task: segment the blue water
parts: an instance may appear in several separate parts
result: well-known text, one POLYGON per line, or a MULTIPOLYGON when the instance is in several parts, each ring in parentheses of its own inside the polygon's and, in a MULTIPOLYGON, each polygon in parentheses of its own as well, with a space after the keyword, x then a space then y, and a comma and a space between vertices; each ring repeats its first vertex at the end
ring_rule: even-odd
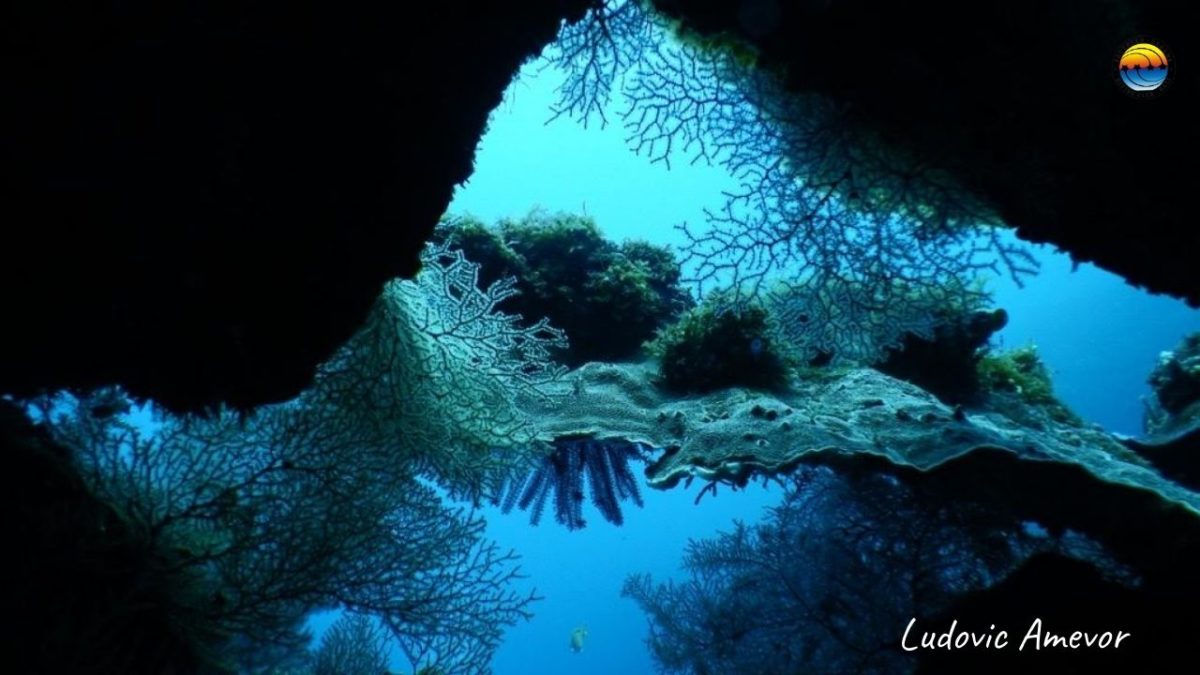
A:
MULTIPOLYGON (((549 521, 531 528, 525 513, 487 513, 490 537, 522 554, 528 582, 547 598, 536 606, 536 618, 510 631, 493 664, 498 675, 541 673, 652 673, 654 668, 643 642, 647 621, 633 603, 618 596, 623 579, 632 572, 652 572, 657 578, 682 577, 678 565, 688 538, 710 537, 736 519, 755 521, 780 493, 757 487, 738 493, 724 492, 693 506, 695 489, 647 493, 645 509, 628 513, 626 526, 618 528, 593 515, 586 530, 571 533, 549 521), (584 650, 576 655, 567 648, 570 631, 581 624, 590 630, 584 650)), ((703 223, 703 208, 720 206, 722 191, 737 186, 721 169, 678 161, 670 168, 631 154, 618 118, 604 129, 595 124, 586 129, 568 119, 546 124, 560 74, 532 64, 512 86, 479 145, 473 177, 457 191, 449 212, 473 214, 487 222, 523 215, 534 207, 588 213, 611 239, 638 238, 661 244, 681 244, 677 222, 703 223)), ((1007 309, 1012 320, 996 339, 999 345, 1010 348, 1035 343, 1053 374, 1057 394, 1082 417, 1117 433, 1140 434, 1145 380, 1160 351, 1171 348, 1186 332, 1200 330, 1200 313, 1176 300, 1147 294, 1126 284, 1123 279, 1087 264, 1074 269, 1070 258, 1046 246, 1035 249, 1043 271, 1022 289, 1001 278, 992 287, 997 305, 1007 309)))
POLYGON ((678 575, 678 563, 689 538, 704 538, 729 527, 733 519, 756 520, 764 506, 775 504, 781 491, 753 485, 740 492, 720 491, 715 499, 707 494, 698 505, 693 503, 699 484, 690 490, 644 491, 645 508, 625 507, 626 524, 620 528, 607 523, 594 511, 584 513, 589 525, 584 530, 571 532, 550 520, 532 528, 525 513, 489 513, 489 535, 506 547, 514 548, 524 555, 522 567, 530 576, 529 581, 546 599, 537 605, 535 619, 510 631, 494 662, 496 675, 527 673, 598 675, 653 673, 653 665, 642 641, 646 633, 646 619, 634 603, 619 596, 621 584, 630 572, 647 572, 660 579, 678 575), (584 623, 590 632, 583 651, 574 654, 567 646, 571 629, 584 623))
POLYGON ((998 305, 1009 310, 1010 323, 999 335, 1004 347, 1016 347, 1033 342, 1052 371, 1054 387, 1060 399, 1084 418, 1114 432, 1132 435, 1142 434, 1143 397, 1151 392, 1145 380, 1162 352, 1173 348, 1186 333, 1200 331, 1200 312, 1175 299, 1139 291, 1119 277, 1091 265, 1081 265, 1073 273, 1070 258, 1047 249, 1039 249, 1042 271, 1021 290, 1010 284, 998 284, 995 296, 998 305))

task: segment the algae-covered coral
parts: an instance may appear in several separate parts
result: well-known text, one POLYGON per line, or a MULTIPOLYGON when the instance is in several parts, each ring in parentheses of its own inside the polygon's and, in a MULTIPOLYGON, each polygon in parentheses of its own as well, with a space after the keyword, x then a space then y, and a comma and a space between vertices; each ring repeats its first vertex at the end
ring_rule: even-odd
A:
POLYGON ((1001 308, 991 310, 967 308, 936 312, 930 336, 925 337, 912 333, 906 334, 898 347, 888 348, 886 358, 873 366, 882 372, 912 382, 936 395, 944 402, 958 404, 976 404, 986 397, 988 386, 981 381, 980 362, 991 351, 990 338, 1008 322, 1007 312, 1001 308))
POLYGON ((679 321, 662 331, 649 346, 651 353, 658 359, 661 384, 670 390, 683 393, 695 392, 702 393, 735 386, 769 389, 777 389, 787 385, 794 361, 790 351, 769 320, 767 311, 759 306, 723 309, 716 303, 710 302, 685 314, 679 321))
POLYGON ((1079 423, 1079 418, 1054 396, 1050 372, 1041 360, 1034 344, 1011 351, 985 355, 979 360, 978 371, 982 389, 996 399, 1007 395, 1015 396, 1024 404, 1044 410, 1057 421, 1079 423))
POLYGON ((1188 424, 1200 419, 1200 333, 1193 333, 1185 337, 1173 350, 1162 352, 1154 369, 1148 378, 1153 394, 1146 402, 1145 426, 1147 433, 1154 434, 1181 429, 1188 424))
POLYGON ((596 223, 588 216, 536 211, 521 219, 504 219, 493 228, 469 217, 447 218, 437 232, 437 237, 462 251, 471 260, 481 265, 481 283, 485 285, 496 279, 513 275, 518 295, 505 301, 504 309, 530 318, 543 317, 565 332, 571 345, 559 355, 565 363, 575 365, 594 360, 623 360, 635 356, 642 344, 659 329, 693 304, 691 297, 680 284, 680 266, 670 249, 637 240, 618 244, 605 239, 596 223))

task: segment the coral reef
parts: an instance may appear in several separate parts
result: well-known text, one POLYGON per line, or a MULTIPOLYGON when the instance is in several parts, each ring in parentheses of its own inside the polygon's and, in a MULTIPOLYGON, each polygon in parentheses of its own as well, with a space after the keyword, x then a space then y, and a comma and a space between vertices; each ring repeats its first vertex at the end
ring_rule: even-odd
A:
POLYGON ((328 628, 313 658, 312 675, 377 675, 388 672, 387 630, 368 616, 353 614, 344 614, 328 628))
POLYGON ((662 331, 649 346, 650 351, 658 360, 661 385, 672 391, 682 393, 705 393, 723 388, 741 386, 770 390, 779 389, 788 383, 794 359, 788 351, 763 307, 724 308, 718 302, 709 302, 687 313, 676 323, 662 331))
POLYGON ((561 397, 550 401, 522 400, 516 404, 535 423, 534 438, 544 442, 579 436, 625 439, 665 450, 645 472, 650 486, 664 490, 692 478, 738 487, 752 476, 787 471, 809 453, 834 447, 847 454, 880 455, 897 464, 928 468, 978 447, 1002 448, 1024 459, 1083 466, 1097 476, 1200 507, 1200 498, 1159 475, 1144 459, 1102 429, 1059 419, 1044 407, 1005 397, 998 407, 984 406, 967 410, 941 402, 927 391, 869 368, 831 369, 821 378, 794 378, 786 389, 773 392, 734 387, 682 398, 658 386, 655 364, 592 364, 583 366, 552 386, 561 390, 561 397))
POLYGON ((1160 354, 1158 363, 1147 380, 1152 389, 1152 395, 1146 402, 1145 431, 1152 435, 1166 433, 1195 419, 1200 419, 1200 348, 1200 332, 1187 335, 1173 350, 1160 354))
POLYGON ((1167 477, 1196 489, 1200 489, 1200 333, 1187 335, 1174 350, 1161 353, 1157 364, 1148 378, 1153 393, 1144 400, 1146 438, 1123 438, 1124 443, 1147 459, 1167 477))
POLYGON ((839 279, 830 283, 807 281, 800 283, 781 281, 770 285, 762 304, 769 309, 782 336, 810 362, 870 365, 879 363, 910 339, 935 340, 934 328, 945 312, 946 305, 979 304, 984 296, 974 289, 962 298, 939 291, 932 294, 922 289, 902 290, 907 284, 899 280, 889 283, 894 287, 883 295, 872 291, 862 284, 839 279))
MULTIPOLYGON (((1200 601, 1193 574, 1200 562, 1200 492, 1159 472, 1149 461, 1100 428, 1057 419, 1045 406, 1026 403, 1013 391, 968 410, 947 405, 920 388, 869 368, 829 369, 824 378, 796 378, 787 390, 773 393, 736 388, 718 390, 705 395, 675 398, 656 385, 654 364, 587 364, 556 385, 569 397, 567 405, 519 404, 537 422, 541 441, 585 435, 625 439, 661 449, 661 455, 646 469, 647 484, 659 490, 702 483, 697 495, 716 494, 717 486, 738 491, 758 480, 779 480, 804 467, 827 467, 843 478, 883 473, 925 496, 929 505, 949 514, 973 504, 984 514, 1071 542, 1073 555, 1091 549, 1105 554, 1084 556, 1103 579, 1079 575, 1039 597, 1038 591, 1062 578, 1040 563, 1019 574, 1021 600, 1005 604, 998 591, 980 590, 969 598, 970 607, 996 606, 1012 612, 987 618, 1016 627, 1030 606, 1051 615, 1070 617, 1072 599, 1089 588, 1103 594, 1096 613, 1107 624, 1147 637, 1122 654, 1131 671, 1139 661, 1166 670, 1172 659, 1187 658, 1188 634, 1200 629, 1190 608, 1200 601), (1118 568, 1125 579, 1136 579, 1136 589, 1112 582, 1111 573, 1118 568)), ((968 672, 952 665, 938 672, 968 672)))
POLYGON ((987 393, 980 375, 980 360, 985 356, 991 336, 1003 328, 1007 322, 1007 314, 1002 308, 990 311, 946 312, 936 316, 930 337, 924 337, 911 333, 905 335, 899 347, 889 349, 884 360, 874 365, 878 370, 894 377, 912 382, 935 395, 944 402, 954 404, 977 404, 987 393))
POLYGON ((505 302, 503 309, 530 317, 544 317, 567 334, 570 346, 560 354, 563 361, 574 366, 589 361, 625 360, 636 355, 642 345, 656 330, 693 305, 692 299, 680 285, 680 267, 670 249, 633 240, 619 245, 605 239, 590 217, 534 212, 522 219, 501 221, 494 229, 468 217, 445 220, 435 237, 463 250, 468 258, 482 265, 482 284, 504 276, 514 276, 519 294, 505 302))
POLYGON ((631 500, 641 508, 642 502, 637 481, 629 465, 630 461, 642 461, 648 446, 618 439, 599 439, 588 437, 560 437, 553 440, 553 448, 531 472, 514 475, 502 491, 498 492, 494 500, 506 514, 516 507, 530 511, 531 524, 539 523, 550 493, 555 493, 554 506, 556 521, 573 531, 587 526, 582 514, 584 496, 583 482, 586 474, 591 502, 608 522, 620 526, 624 521, 620 503, 631 500))
POLYGON ((1148 461, 1166 477, 1194 490, 1200 490, 1200 419, 1194 419, 1175 428, 1169 433, 1143 438, 1121 438, 1123 443, 1148 461))
MULTIPOLYGON (((4 206, 23 242, 0 247, 7 346, 0 354, 0 393, 26 396, 61 387, 90 389, 116 382, 175 411, 209 411, 209 419, 168 418, 157 437, 141 437, 123 421, 127 401, 106 392, 80 400, 65 421, 48 405, 43 430, 32 430, 6 401, 0 407, 20 562, 14 604, 24 620, 5 634, 37 672, 195 672, 200 661, 253 671, 304 640, 297 621, 307 607, 339 605, 382 613, 418 673, 482 671, 504 625, 525 616, 531 598, 506 591, 513 560, 481 540, 481 521, 445 508, 424 479, 465 497, 485 494, 527 447, 582 436, 666 448, 649 479, 658 488, 694 478, 736 486, 804 464, 891 473, 899 482, 937 486, 941 504, 975 503, 1099 540, 1143 579, 1135 602, 1104 587, 1137 634, 1157 637, 1141 670, 1177 669, 1196 630, 1196 483, 1144 448, 1149 461, 1055 409, 1036 364, 988 364, 1002 390, 970 415, 877 373, 848 370, 775 396, 734 389, 667 403, 640 367, 584 367, 565 392, 572 404, 540 417, 560 382, 547 358, 562 336, 496 311, 514 286, 485 284, 462 258, 440 252, 417 281, 377 290, 395 275, 414 276, 424 240, 471 163, 474 145, 513 70, 589 4, 573 0, 462 7, 455 4, 346 10, 327 3, 17 3, 7 12, 4 206), (253 407, 294 397, 333 353, 305 400, 248 414, 253 407), (337 350, 370 317, 351 349, 337 350)), ((1173 44, 1193 43, 1196 7, 1184 2, 1105 0, 1084 16, 1068 1, 905 4, 863 0, 803 3, 658 0, 691 38, 682 51, 625 48, 664 45, 636 13, 642 3, 568 30, 562 62, 580 67, 562 112, 597 112, 629 63, 650 65, 630 81, 632 137, 639 149, 668 163, 676 151, 727 165, 746 183, 688 242, 699 281, 747 291, 788 265, 820 291, 803 311, 819 352, 860 332, 884 347, 913 326, 913 287, 960 297, 992 253, 1019 279, 1030 261, 995 235, 1002 221, 1122 272, 1134 281, 1199 302, 1188 171, 1159 173, 1153 190, 1130 190, 1124 166, 1188 167, 1197 136, 1195 78, 1182 78, 1160 99, 1133 99, 1112 85, 1108 52, 1127 40, 1130 25, 1173 44), (1070 77, 1033 78, 1012 64, 1033 52, 1070 77), (1148 143, 1138 129, 1149 109, 1164 143, 1148 143), (879 306, 897 321, 863 324, 879 306), (720 51, 704 39, 725 30, 720 51)), ((628 313, 629 323, 581 331, 576 359, 625 358, 677 303, 643 304, 644 295, 682 298, 660 254, 627 246, 584 292, 628 313), (591 343, 620 332, 621 356, 591 343)), ((614 471, 611 486, 592 496, 607 510, 637 489, 607 450, 577 461, 562 484, 580 486, 580 473, 614 471)), ((1012 577, 1025 598, 1082 573, 1027 566, 1012 577)), ((1186 423, 1157 447, 1180 449, 1197 437, 1186 423)), ((572 261, 575 229, 546 249, 572 261)))
POLYGON ((542 397, 566 369, 553 361, 552 354, 567 345, 563 333, 543 319, 531 322, 499 309, 505 301, 517 295, 515 278, 507 277, 480 287, 481 267, 445 245, 429 245, 423 255, 423 270, 413 281, 397 280, 386 286, 365 326, 318 371, 314 388, 305 395, 313 405, 346 426, 370 431, 391 446, 392 459, 434 477, 454 494, 476 501, 493 490, 531 438, 529 420, 513 407, 518 396, 542 397))
POLYGON ((825 467, 802 467, 786 479, 783 500, 755 527, 736 522, 732 531, 688 544, 683 565, 690 575, 682 581, 653 582, 647 574, 628 577, 622 593, 636 601, 651 621, 649 648, 662 673, 910 673, 919 655, 895 649, 901 630, 913 617, 929 618, 969 592, 985 588, 1004 578, 1033 552, 1072 552, 1071 536, 1033 536, 1008 514, 995 514, 975 503, 959 502, 951 510, 921 486, 903 482, 893 472, 839 474, 825 467))
POLYGON ((31 425, 22 411, 10 402, 0 400, 0 445, 8 465, 0 479, 13 527, 9 532, 9 544, 13 547, 9 607, 20 617, 4 631, 3 642, 6 658, 20 660, 30 673, 193 673, 212 662, 209 644, 219 638, 191 613, 178 611, 177 599, 195 589, 191 581, 174 575, 172 569, 182 558, 170 550, 148 551, 143 535, 116 507, 94 494, 81 476, 69 450, 55 443, 48 433, 31 425))
MULTIPOLYGON (((1033 663, 1011 643, 1008 652, 969 650, 918 654, 918 673, 1013 672, 1014 668, 1047 674, 1080 668, 1093 672, 1167 671, 1190 650, 1187 636, 1196 630, 1199 622, 1186 611, 1197 599, 1193 570, 1200 559, 1200 526, 1194 508, 1164 500, 1137 487, 1100 479, 1065 463, 1023 460, 1006 451, 981 447, 924 470, 897 464, 882 456, 823 449, 805 457, 801 466, 831 470, 836 482, 875 488, 854 492, 830 512, 821 508, 821 497, 797 505, 816 506, 812 525, 805 522, 805 510, 791 515, 802 531, 775 527, 776 519, 757 531, 741 527, 715 541, 689 548, 694 583, 712 580, 698 589, 683 585, 653 587, 645 577, 632 579, 626 589, 653 609, 664 605, 675 614, 652 614, 651 648, 662 642, 668 656, 684 641, 700 636, 710 648, 699 652, 700 662, 757 657, 765 661, 838 656, 879 661, 892 667, 870 672, 912 672, 893 645, 908 620, 943 631, 956 619, 961 630, 984 631, 991 624, 1020 638, 1036 616, 1044 618, 1053 630, 1123 630, 1141 638, 1119 650, 1050 653, 1033 663), (795 577, 791 558, 769 558, 778 540, 798 543, 789 550, 861 553, 825 574, 797 580, 807 591, 827 579, 843 585, 818 604, 819 593, 770 592, 795 577), (855 520, 876 501, 885 517, 897 513, 925 513, 877 530, 855 520), (797 620, 784 625, 797 631, 834 631, 834 639, 794 643, 789 632, 773 633, 771 618, 797 620), (936 593, 913 595, 903 586, 893 594, 879 592, 917 570, 917 580, 936 593), (768 618, 748 612, 737 596, 717 592, 724 587, 753 598, 761 591, 768 618), (879 600, 916 601, 917 610, 895 622, 897 608, 879 600), (898 494, 916 495, 887 511, 889 495, 898 494), (997 567, 972 567, 971 556, 978 552, 997 567), (758 629, 776 638, 757 652, 758 629), (924 555, 940 572, 921 576, 924 555), (933 554, 924 546, 962 537, 933 554), (702 601, 674 606, 669 603, 690 598, 702 601), (825 518, 833 533, 820 536, 825 518), (903 562, 887 565, 890 556, 902 556, 903 562), (696 625, 705 615, 719 620, 696 625), (951 583, 963 577, 976 585, 951 583)), ((786 673, 798 670, 758 667, 753 672, 786 673)), ((811 569, 823 570, 823 557, 816 556, 811 569)))
MULTIPOLYGON (((434 666, 446 674, 482 672, 506 627, 526 617, 534 596, 511 591, 515 557, 482 538, 483 520, 447 505, 428 480, 455 496, 478 499, 524 458, 519 448, 532 440, 528 422, 515 407, 516 399, 549 399, 546 389, 563 373, 548 357, 563 337, 543 320, 528 326, 495 308, 514 292, 511 277, 479 288, 477 267, 457 251, 430 245, 422 254, 423 270, 414 280, 396 280, 385 288, 367 325, 320 369, 313 388, 289 403, 263 407, 250 416, 220 410, 205 418, 159 414, 148 430, 128 421, 129 402, 116 390, 100 391, 89 397, 45 397, 37 400, 37 416, 48 436, 69 451, 85 489, 115 514, 114 534, 134 541, 131 566, 149 566, 165 597, 147 599, 147 616, 161 616, 220 667, 248 673, 294 664, 304 652, 303 620, 313 610, 340 607, 381 623, 415 668, 434 666)), ((81 545, 104 548, 104 535, 81 545)))
POLYGON ((227 412, 205 420, 162 417, 149 435, 116 416, 98 419, 89 415, 90 401, 44 401, 41 417, 56 441, 72 450, 87 490, 112 509, 137 542, 137 559, 165 561, 161 575, 171 594, 143 611, 160 611, 170 626, 186 626, 186 635, 203 636, 202 648, 214 666, 241 672, 282 667, 301 657, 309 637, 301 630, 305 617, 313 610, 338 607, 380 620, 414 665, 434 664, 454 673, 477 672, 488 663, 505 627, 529 617, 528 606, 537 598, 513 591, 507 584, 517 576, 516 556, 483 539, 484 521, 445 504, 436 490, 418 481, 407 463, 399 461, 388 440, 306 400, 265 409, 246 420, 227 412))
MULTIPOLYGON (((1054 396, 1050 373, 1040 359, 1035 344, 1001 353, 984 355, 978 362, 977 369, 981 388, 992 400, 991 405, 1000 407, 1006 398, 1015 397, 1022 404, 1034 406, 1046 411, 1054 420, 1061 422, 1078 424, 1082 421, 1054 396)), ((1021 415, 1021 405, 1011 406, 1014 416, 1021 415)))
POLYGON ((697 41, 673 42, 667 21, 643 2, 612 3, 593 9, 584 21, 566 28, 556 46, 556 65, 568 72, 557 114, 581 118, 595 117, 618 81, 628 106, 622 113, 634 151, 669 165, 673 158, 719 164, 740 182, 701 228, 682 226, 684 263, 699 291, 722 288, 733 307, 749 301, 767 304, 769 295, 783 295, 770 306, 789 340, 806 349, 869 363, 909 332, 928 333, 932 307, 968 303, 980 293, 974 279, 984 273, 1005 273, 1018 283, 1039 266, 1028 250, 1000 238, 997 214, 948 174, 848 123, 845 113, 827 99, 793 96, 780 74, 750 66, 731 49, 706 50, 697 41))

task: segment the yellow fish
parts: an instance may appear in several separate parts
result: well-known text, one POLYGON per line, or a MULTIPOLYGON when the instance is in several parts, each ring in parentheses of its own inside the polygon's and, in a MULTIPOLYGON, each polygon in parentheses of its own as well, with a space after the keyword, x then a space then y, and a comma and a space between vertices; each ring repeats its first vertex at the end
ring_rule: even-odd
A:
POLYGON ((582 625, 572 630, 570 638, 570 647, 571 651, 577 653, 582 651, 584 642, 588 635, 588 630, 586 625, 582 625))

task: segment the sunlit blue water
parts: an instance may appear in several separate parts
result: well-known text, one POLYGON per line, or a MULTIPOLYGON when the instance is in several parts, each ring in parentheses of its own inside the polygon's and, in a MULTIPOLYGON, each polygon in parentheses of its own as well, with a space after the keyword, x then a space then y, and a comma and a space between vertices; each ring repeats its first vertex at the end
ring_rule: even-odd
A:
POLYGON ((526 513, 489 514, 489 534, 503 545, 518 549, 524 556, 522 567, 530 576, 530 581, 546 599, 537 606, 535 619, 509 632, 507 641, 497 654, 494 664, 496 674, 545 673, 591 675, 653 673, 652 663, 642 641, 646 633, 646 619, 633 602, 619 596, 621 585, 628 573, 648 572, 661 579, 678 574, 678 563, 688 539, 710 537, 717 529, 728 529, 733 519, 756 520, 763 507, 776 503, 780 490, 756 485, 735 493, 722 490, 715 499, 708 495, 697 505, 693 503, 698 484, 691 491, 644 491, 645 509, 626 508, 626 525, 618 528, 602 520, 593 508, 585 530, 571 532, 551 521, 531 528, 526 513), (569 632, 580 623, 588 626, 589 636, 582 653, 572 653, 568 647, 569 632))

